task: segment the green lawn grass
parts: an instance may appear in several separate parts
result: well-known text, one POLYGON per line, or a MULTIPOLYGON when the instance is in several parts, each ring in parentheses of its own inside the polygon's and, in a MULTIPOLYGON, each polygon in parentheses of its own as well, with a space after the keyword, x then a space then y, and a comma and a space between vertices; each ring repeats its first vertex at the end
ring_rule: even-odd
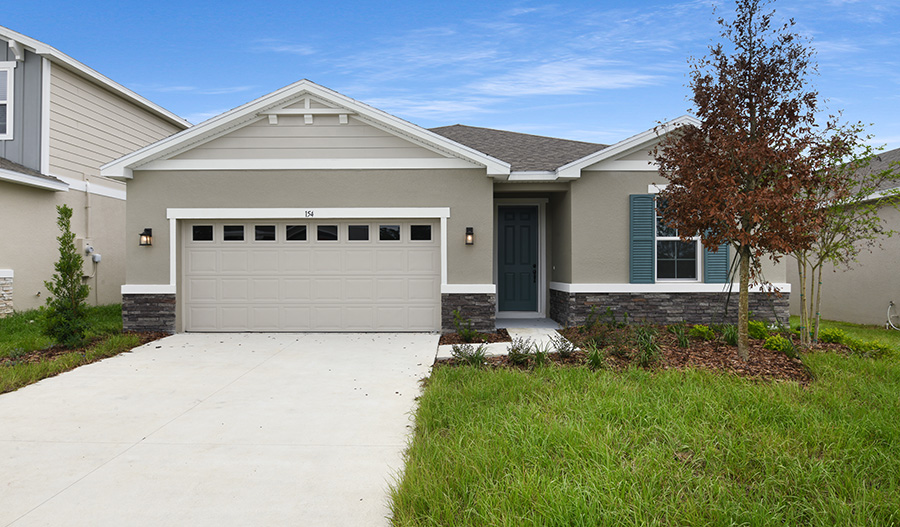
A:
POLYGON ((49 348, 53 343, 50 338, 41 333, 40 314, 37 310, 16 313, 0 320, 0 359, 13 359, 0 364, 0 393, 8 392, 87 363, 93 362, 131 349, 140 343, 140 338, 133 334, 122 334, 121 305, 107 305, 89 308, 90 328, 87 333, 87 339, 94 342, 84 349, 70 352, 37 362, 29 362, 17 359, 24 358, 29 352, 49 348))
MULTIPOLYGON (((863 325, 837 321, 826 320, 822 320, 820 324, 820 329, 831 328, 839 329, 843 331, 849 336, 862 341, 877 341, 888 345, 892 347, 896 350, 900 351, 900 331, 894 330, 887 330, 882 326, 863 325)), ((791 317, 790 321, 792 328, 799 328, 800 317, 791 317)))
MULTIPOLYGON (((900 525, 900 344, 890 335, 877 335, 898 344, 893 352, 877 358, 814 352, 803 357, 818 379, 805 388, 793 383, 766 383, 702 371, 591 371, 586 368, 541 367, 532 372, 454 367, 437 368, 428 380, 416 414, 416 430, 407 454, 406 470, 391 493, 394 525, 544 525, 900 525)), ((876 336, 852 333, 847 333, 870 341, 876 336)))

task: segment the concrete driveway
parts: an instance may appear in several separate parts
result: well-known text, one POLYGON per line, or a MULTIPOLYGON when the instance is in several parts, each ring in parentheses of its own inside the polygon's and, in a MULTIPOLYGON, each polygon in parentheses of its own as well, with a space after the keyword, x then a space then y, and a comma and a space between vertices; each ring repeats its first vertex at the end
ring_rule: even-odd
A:
POLYGON ((0 396, 0 525, 137 526, 387 525, 387 489, 402 467, 402 452, 408 440, 415 398, 434 358, 438 336, 425 334, 181 334, 0 396))

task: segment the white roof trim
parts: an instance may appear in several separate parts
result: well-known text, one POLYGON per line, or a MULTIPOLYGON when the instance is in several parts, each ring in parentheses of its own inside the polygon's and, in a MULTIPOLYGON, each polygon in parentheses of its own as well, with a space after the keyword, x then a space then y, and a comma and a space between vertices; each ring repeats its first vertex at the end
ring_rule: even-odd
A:
POLYGON ((119 84, 89 67, 69 56, 48 45, 0 25, 0 38, 10 42, 14 41, 26 49, 71 69, 81 76, 98 84, 129 100, 173 124, 182 128, 190 127, 191 123, 119 84))
POLYGON ((55 191, 69 191, 69 185, 62 181, 56 182, 52 180, 31 175, 4 169, 0 169, 0 180, 38 188, 55 191))
MULTIPOLYGON (((611 159, 641 145, 652 142, 676 129, 681 126, 688 125, 700 126, 700 121, 692 116, 685 115, 664 123, 659 126, 626 139, 604 149, 562 166, 556 170, 560 178, 579 178, 582 170, 599 162, 611 159)), ((644 170, 652 170, 652 165, 648 164, 644 170)))
POLYGON ((213 138, 276 109, 287 101, 306 93, 320 98, 356 113, 358 118, 387 129, 396 134, 474 164, 486 167, 488 176, 506 176, 511 172, 509 164, 382 111, 304 79, 185 130, 120 158, 101 167, 101 176, 130 179, 132 170, 153 161, 166 158, 184 150, 191 145, 213 138))

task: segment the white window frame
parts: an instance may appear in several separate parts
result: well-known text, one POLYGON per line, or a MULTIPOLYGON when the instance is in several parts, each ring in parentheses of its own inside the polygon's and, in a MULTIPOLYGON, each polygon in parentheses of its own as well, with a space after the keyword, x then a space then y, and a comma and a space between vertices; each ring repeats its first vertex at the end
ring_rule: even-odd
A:
POLYGON ((7 99, 0 102, 5 104, 7 133, 0 133, 0 140, 13 140, 14 120, 14 88, 15 70, 17 63, 14 61, 4 61, 0 63, 0 71, 7 71, 7 99))
POLYGON ((678 236, 660 236, 656 233, 660 217, 656 209, 656 200, 654 200, 654 243, 653 247, 654 253, 654 276, 655 282, 684 282, 689 283, 702 281, 702 244, 699 235, 688 239, 695 243, 696 263, 695 278, 659 278, 658 271, 658 264, 657 243, 660 241, 684 241, 678 236))

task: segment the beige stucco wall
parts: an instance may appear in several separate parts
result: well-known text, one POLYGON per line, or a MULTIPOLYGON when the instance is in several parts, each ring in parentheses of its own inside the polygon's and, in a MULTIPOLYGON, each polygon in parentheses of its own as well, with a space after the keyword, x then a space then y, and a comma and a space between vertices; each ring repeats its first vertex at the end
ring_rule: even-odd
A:
MULTIPOLYGON (((882 325, 886 322, 887 306, 891 300, 900 306, 900 264, 897 259, 900 255, 900 235, 882 240, 882 248, 876 248, 871 253, 864 249, 859 253, 858 260, 849 270, 844 268, 836 269, 832 266, 826 266, 823 271, 822 298, 820 309, 822 318, 864 324, 882 325)), ((791 315, 800 315, 799 280, 796 261, 791 257, 788 261, 788 278, 794 289, 791 299, 791 315)), ((900 230, 900 211, 890 206, 882 206, 878 213, 885 221, 886 229, 900 230)))
MULTIPOLYGON (((560 279, 559 281, 577 283, 614 283, 623 284, 630 282, 629 269, 630 223, 629 194, 647 194, 649 184, 666 184, 665 180, 655 171, 639 172, 585 171, 581 177, 571 183, 571 209, 572 225, 571 242, 573 249, 571 272, 571 280, 560 279)), ((762 264, 765 277, 772 283, 786 283, 785 265, 774 263, 765 257, 762 264)))
POLYGON ((264 208, 373 207, 450 207, 448 226, 448 282, 452 284, 492 284, 493 184, 483 168, 470 170, 310 171, 253 171, 197 172, 136 171, 128 184, 129 201, 126 232, 140 233, 146 226, 154 230, 153 247, 138 247, 136 233, 134 243, 127 243, 127 284, 168 284, 170 269, 167 208, 264 208), (475 227, 476 244, 471 247, 464 246, 465 227, 475 227))
POLYGON ((121 299, 120 287, 125 277, 124 222, 116 220, 125 216, 125 201, 76 191, 56 192, 10 183, 0 182, 0 210, 8 221, 0 231, 0 269, 12 269, 14 273, 13 304, 17 312, 42 306, 48 294, 43 282, 51 278, 58 255, 57 205, 66 204, 73 209, 72 229, 78 239, 88 238, 96 251, 103 256, 99 264, 88 261, 84 271, 91 277, 86 281, 91 287, 90 304, 118 303, 121 299))

